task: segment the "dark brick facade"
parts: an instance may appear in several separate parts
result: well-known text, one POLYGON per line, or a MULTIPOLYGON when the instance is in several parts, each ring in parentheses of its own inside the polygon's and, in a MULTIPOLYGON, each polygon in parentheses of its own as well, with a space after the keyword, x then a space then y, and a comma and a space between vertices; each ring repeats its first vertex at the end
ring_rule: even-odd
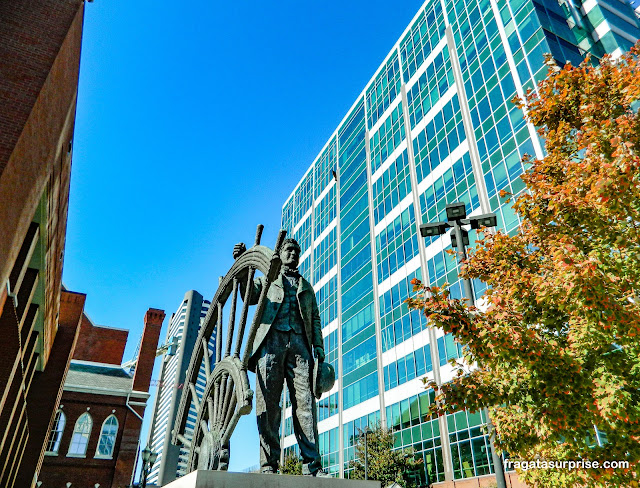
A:
POLYGON ((82 393, 65 391, 60 406, 66 417, 66 423, 57 456, 46 455, 39 479, 43 481, 43 486, 64 487, 67 482, 72 482, 74 486, 91 488, 98 482, 102 488, 130 486, 134 460, 138 445, 138 439, 141 422, 126 405, 127 397, 82 393), (93 424, 85 458, 67 457, 75 421, 86 411, 91 415, 93 424), (102 424, 112 413, 117 418, 119 425, 113 459, 99 459, 95 457, 102 424), (123 437, 128 438, 127 447, 131 447, 133 437, 133 458, 124 463, 128 470, 115 470, 121 453, 128 458, 130 449, 120 450, 123 437))
POLYGON ((120 364, 122 360, 128 337, 128 331, 126 330, 109 328, 96 326, 84 315, 81 325, 80 335, 74 352, 73 359, 92 361, 101 363, 112 364, 120 364))
MULTIPOLYGON (((69 376, 65 384, 60 408, 67 418, 57 453, 46 453, 38 479, 43 481, 43 486, 63 486, 70 481, 74 487, 92 487, 98 482, 102 488, 122 488, 130 486, 137 456, 140 447, 139 438, 147 400, 149 387, 160 331, 165 314, 162 310, 150 309, 145 313, 143 334, 134 376, 120 380, 128 386, 106 389, 100 382, 79 384, 69 376), (69 456, 69 449, 76 420, 87 411, 93 423, 84 457, 69 456), (113 413, 118 421, 118 429, 113 453, 110 459, 102 459, 96 454, 103 422, 113 413)), ((118 350, 119 346, 113 338, 118 336, 115 329, 94 326, 85 315, 78 342, 83 345, 73 357, 76 368, 91 367, 103 368, 107 377, 111 372, 108 367, 104 367, 104 359, 118 350), (86 352, 91 349, 87 343, 89 339, 97 344, 111 344, 114 348, 111 352, 97 351, 96 357, 100 361, 94 361, 86 352)), ((118 371, 122 360, 122 353, 112 358, 113 371, 118 371)))
POLYGON ((0 0, 0 334, 3 339, 0 344, 0 487, 31 487, 43 457, 43 444, 62 392, 62 386, 76 340, 84 303, 84 295, 61 291, 61 280, 65 243, 71 163, 84 9, 83 0, 0 0))

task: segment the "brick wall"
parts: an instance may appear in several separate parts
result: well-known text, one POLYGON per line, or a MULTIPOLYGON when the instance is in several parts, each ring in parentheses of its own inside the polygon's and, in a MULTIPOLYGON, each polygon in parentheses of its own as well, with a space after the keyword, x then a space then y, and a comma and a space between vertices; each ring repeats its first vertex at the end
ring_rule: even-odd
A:
POLYGON ((125 330, 94 326, 87 316, 83 315, 81 326, 80 335, 76 348, 74 352, 73 359, 97 362, 109 364, 121 364, 129 332, 125 330))
MULTIPOLYGON (((55 299, 59 293, 59 278, 61 274, 66 225, 69 164, 67 154, 74 126, 84 8, 82 0, 13 0, 0 2, 0 282, 4 286, 38 204, 47 186, 56 205, 50 221, 45 224, 55 231, 52 241, 54 259, 51 263, 57 287, 52 286, 49 295, 55 299)), ((57 310, 51 310, 49 322, 55 319, 57 310)))
POLYGON ((74 346, 77 341, 85 300, 85 295, 68 291, 63 291, 61 299, 59 325, 50 359, 44 372, 37 372, 35 376, 27 398, 27 410, 29 421, 29 437, 22 459, 21 466, 14 485, 19 488, 32 486, 34 479, 34 474, 38 472, 42 465, 48 437, 62 394, 63 386, 74 346))
POLYGON ((145 324, 143 334, 143 338, 140 349, 134 377, 133 388, 136 391, 148 391, 156 355, 156 351, 162 325, 165 315, 164 311, 151 308, 146 313, 144 319, 145 324))
MULTIPOLYGON (((66 424, 57 455, 46 455, 38 478, 43 482, 43 486, 64 486, 69 481, 75 486, 93 486, 98 482, 104 488, 124 488, 130 484, 133 470, 138 453, 140 432, 146 405, 151 374, 160 332, 165 313, 161 310, 149 309, 145 315, 143 336, 135 376, 132 382, 134 392, 129 395, 124 391, 117 395, 65 390, 60 403, 66 416, 66 424), (85 457, 81 458, 67 456, 74 426, 77 419, 87 410, 92 417, 93 425, 85 457), (118 433, 112 459, 96 459, 96 454, 102 423, 112 412, 118 420, 118 433)), ((104 361, 111 355, 122 357, 116 334, 109 336, 110 332, 118 330, 93 326, 85 316, 78 343, 80 353, 74 355, 74 359, 117 364, 121 361, 104 361), (101 351, 89 343, 93 340, 103 341, 102 336, 113 339, 113 350, 109 352, 101 351)), ((96 345, 102 348, 102 341, 96 345)))
POLYGON ((71 482, 73 486, 85 487, 94 486, 97 482, 104 488, 120 486, 113 484, 116 464, 120 450, 120 446, 123 436, 139 435, 140 423, 138 419, 137 432, 130 432, 131 423, 127 424, 128 417, 133 415, 126 405, 126 397, 64 391, 60 405, 66 417, 66 423, 57 456, 46 455, 39 478, 43 482, 43 486, 57 486, 64 487, 67 482, 71 482), (90 413, 93 423, 85 458, 67 457, 75 422, 85 412, 90 413), (99 459, 95 457, 102 424, 111 413, 115 415, 118 421, 118 432, 114 451, 112 459, 99 459))

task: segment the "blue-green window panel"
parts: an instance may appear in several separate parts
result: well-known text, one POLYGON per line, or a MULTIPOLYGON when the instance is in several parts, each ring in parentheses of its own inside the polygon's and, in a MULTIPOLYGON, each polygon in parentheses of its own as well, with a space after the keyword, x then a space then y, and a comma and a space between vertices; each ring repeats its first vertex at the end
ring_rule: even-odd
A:
POLYGON ((410 205, 388 226, 380 232, 376 238, 378 282, 381 283, 388 278, 414 258, 419 252, 413 205, 410 205))
POLYGON ((364 133, 364 128, 361 134, 362 138, 357 141, 357 145, 352 146, 353 151, 349 156, 348 160, 344 161, 344 165, 340 169, 341 186, 346 189, 352 184, 353 180, 359 177, 363 169, 366 168, 366 157, 364 133))
POLYGON ((359 221, 365 211, 368 216, 368 192, 366 186, 355 193, 354 196, 348 204, 341 208, 340 216, 341 228, 344 229, 354 222, 359 221))
POLYGON ((425 71, 407 91, 407 99, 410 123, 412 130, 419 123, 445 94, 455 83, 448 50, 443 42, 443 49, 434 57, 433 62, 428 65, 425 71))
MULTIPOLYGON (((505 190, 515 194, 519 193, 524 186, 520 177, 525 169, 521 159, 526 155, 535 156, 534 147, 530 138, 526 137, 522 143, 517 146, 517 136, 509 139, 506 144, 496 148, 491 154, 491 156, 482 158, 482 166, 488 195, 491 203, 493 201, 492 206, 497 207, 498 203, 498 195, 501 190, 505 190)), ((524 133, 523 136, 528 136, 528 133, 524 133)))
POLYGON ((413 24, 410 30, 401 41, 399 47, 402 63, 403 78, 406 83, 423 64, 438 43, 445 36, 445 25, 440 0, 432 0, 425 8, 413 24))
POLYGON ((413 150, 418 182, 420 182, 446 160, 460 146, 466 144, 466 138, 457 93, 450 100, 446 102, 441 110, 436 112, 433 118, 426 123, 424 128, 413 138, 413 150))
POLYGON ((604 17, 610 26, 614 27, 627 34, 636 38, 640 38, 640 30, 638 26, 638 18, 632 8, 629 4, 617 1, 609 2, 605 0, 598 4, 598 6, 601 10, 604 17), (626 17, 623 17, 614 11, 616 10, 626 17))
POLYGON ((328 273, 331 269, 335 267, 337 263, 337 247, 336 228, 334 227, 328 234, 314 249, 314 283, 318 283, 324 275, 328 273))
POLYGON ((340 270, 343 289, 346 289, 353 280, 353 277, 357 275, 359 271, 365 268, 370 269, 371 257, 370 241, 367 239, 363 239, 359 245, 354 250, 358 251, 347 261, 343 261, 343 264, 340 270))
POLYGON ((373 181, 373 207, 374 225, 376 225, 394 208, 406 197, 411 193, 411 189, 410 169, 407 150, 405 149, 395 160, 391 162, 381 175, 373 181))
MULTIPOLYGON (((465 41, 458 45, 457 50, 464 79, 467 79, 468 72, 472 72, 479 68, 486 74, 489 80, 496 70, 502 75, 510 70, 507 60, 506 50, 499 36, 494 36, 490 45, 483 48, 483 51, 478 54, 477 47, 472 38, 470 37, 465 41)), ((474 94, 467 92, 467 97, 469 98, 474 94)))
POLYGON ((354 447, 358 444, 358 439, 363 433, 366 427, 372 429, 380 424, 380 411, 378 410, 371 413, 351 421, 344 423, 343 428, 343 434, 344 432, 343 440, 345 448, 354 447))
POLYGON ((452 2, 447 2, 447 10, 454 34, 456 45, 470 33, 475 39, 479 47, 479 51, 483 50, 483 45, 486 45, 492 37, 498 35, 498 30, 495 18, 489 0, 482 0, 480 1, 468 2, 464 3, 457 0, 454 10, 452 2))
POLYGON ((337 274, 332 277, 315 293, 320 313, 321 325, 323 328, 327 326, 337 318, 337 274))
MULTIPOLYGON (((445 0, 445 11, 450 24, 454 25, 458 17, 464 10, 465 4, 458 0, 445 0)), ((476 0, 468 2, 469 6, 469 14, 472 18, 476 18, 480 19, 490 8, 490 0, 476 0)))
MULTIPOLYGON (((369 253, 363 254, 366 251, 364 249, 359 253, 348 263, 349 269, 347 270, 343 269, 340 275, 348 279, 342 279, 341 288, 343 299, 348 292, 357 284, 363 286, 367 286, 370 284, 366 281, 370 278, 372 267, 371 262, 366 259, 369 253), (366 275, 367 280, 364 279, 366 275), (364 261, 358 261, 364 259, 364 261)), ((349 307, 345 307, 346 302, 343 301, 343 309, 349 307)))
POLYGON ((338 402, 338 394, 337 392, 327 397, 322 399, 317 402, 318 417, 318 423, 338 413, 339 409, 338 402))
POLYGON ((331 182, 334 178, 332 172, 337 170, 337 162, 336 137, 334 136, 329 144, 322 153, 314 165, 314 199, 317 199, 321 195, 323 191, 331 182))
POLYGON ((525 185, 520 176, 526 168, 522 165, 521 160, 524 154, 534 155, 534 147, 527 133, 522 135, 524 142, 518 146, 518 151, 510 150, 518 140, 518 134, 513 144, 505 145, 494 152, 490 158, 483 160, 482 165, 485 182, 489 196, 489 203, 491 211, 496 213, 498 218, 498 228, 510 232, 519 226, 520 220, 512 208, 513 202, 505 204, 499 194, 502 189, 517 197, 524 189, 525 185))
POLYGON ((539 19, 535 12, 534 2, 528 2, 525 6, 514 15, 514 20, 517 26, 521 41, 524 44, 533 36, 536 31, 542 27, 539 19))
POLYGON ((314 209, 314 239, 318 238, 336 217, 336 187, 334 184, 319 202, 314 209))
MULTIPOLYGON (((450 237, 446 236, 434 238, 425 238, 425 244, 427 247, 427 276, 424 281, 431 286, 443 286, 446 282, 449 286, 449 290, 452 298, 463 298, 464 288, 459 276, 459 267, 455 256, 450 253, 453 249, 450 244, 450 237)), ((486 289, 486 285, 479 280, 474 279, 472 282, 475 298, 480 299, 486 289)), ((477 230, 468 230, 470 243, 469 248, 475 248, 478 237, 477 230)))
POLYGON ((342 355, 342 362, 343 368, 342 373, 344 378, 347 378, 350 373, 360 368, 364 367, 371 362, 376 360, 376 339, 375 334, 372 336, 367 338, 362 342, 346 352, 343 346, 342 355))
POLYGON ((401 81, 400 68, 397 51, 394 50, 392 54, 387 61, 366 91, 366 98, 368 122, 368 127, 372 128, 383 115, 385 111, 400 94, 401 81))
MULTIPOLYGON (((530 133, 526 126, 525 120, 521 118, 521 113, 520 109, 511 107, 511 111, 507 113, 505 104, 502 109, 497 110, 494 114, 489 116, 482 125, 475 132, 478 150, 481 161, 493 156, 497 150, 504 146, 510 146, 509 152, 515 148, 514 144, 521 146, 524 142, 523 138, 530 139, 530 133)), ((473 120, 477 117, 477 114, 473 108, 471 112, 473 120)), ((536 155, 532 151, 531 155, 536 155)))
POLYGON ((338 426, 328 431, 319 434, 318 441, 318 445, 321 457, 323 468, 330 474, 335 477, 339 474, 339 433, 338 426))
POLYGON ((486 421, 486 417, 482 411, 478 412, 461 411, 451 414, 447 414, 447 420, 452 461, 455 479, 459 479, 487 475, 494 472, 488 437, 484 432, 486 421))
POLYGON ((388 350, 398 345, 426 329, 427 324, 427 320, 425 316, 418 311, 410 311, 403 307, 395 308, 392 313, 385 316, 384 325, 381 329, 382 345, 383 352, 388 350))
POLYGON ((299 264, 298 269, 300 275, 304 277, 307 281, 312 282, 311 271, 311 262, 310 255, 309 255, 299 264))
POLYGON ((413 285, 411 285, 411 280, 415 278, 422 281, 422 270, 419 268, 408 274, 406 278, 400 279, 397 283, 392 286, 379 297, 381 319, 387 315, 400 308, 404 311, 408 311, 405 301, 413 292, 413 285))
POLYGON ((294 240, 295 238, 301 248, 301 254, 303 254, 310 249, 313 241, 312 236, 312 217, 310 213, 304 221, 293 234, 294 240))
POLYGON ((353 383, 343 387, 343 411, 363 402, 378 395, 379 391, 377 370, 374 370, 372 373, 365 377, 364 377, 353 383))
POLYGON ((358 316, 361 311, 366 308, 373 303, 373 290, 369 293, 368 293, 354 304, 353 306, 347 309, 342 306, 342 312, 341 317, 344 322, 348 322, 352 317, 358 316))
MULTIPOLYGON (((428 256, 427 261, 427 280, 430 286, 441 286, 445 283, 453 284, 458 281, 459 269, 456 256, 449 253, 452 248, 450 244, 450 240, 448 236, 444 236, 440 242, 435 242, 427 252, 428 256), (446 247, 442 245, 446 243, 446 247)), ((470 247, 475 246, 476 234, 476 230, 469 230, 470 247)))
POLYGON ((347 262, 360 250, 362 245, 361 242, 363 238, 368 238, 370 232, 370 228, 367 208, 355 218, 352 220, 341 220, 342 227, 341 238, 341 256, 342 264, 347 262))
POLYGON ((414 453, 423 457, 425 473, 431 483, 444 481, 444 466, 442 454, 440 431, 438 420, 428 414, 429 406, 435 401, 435 393, 431 389, 386 407, 387 427, 393 431, 394 437, 394 449, 413 448, 414 453))
POLYGON ((467 91, 473 126, 476 131, 484 125, 488 119, 499 120, 508 113, 510 118, 520 129, 525 123, 522 110, 511 102, 516 95, 516 88, 512 74, 508 71, 501 77, 499 73, 492 75, 488 78, 484 78, 483 71, 479 68, 472 72, 465 82, 465 90, 467 91))
MULTIPOLYGON (((375 336, 375 323, 370 321, 365 323, 365 327, 361 329, 353 329, 361 324, 356 323, 352 320, 348 327, 343 327, 343 330, 349 330, 351 334, 347 335, 343 334, 342 347, 342 352, 349 351, 355 348, 367 340, 368 340, 375 336)), ((362 310, 366 310, 370 307, 366 307, 362 310)))
POLYGON ((455 341, 453 334, 448 333, 437 339, 437 344, 440 366, 445 366, 451 359, 459 359, 463 357, 463 349, 461 345, 455 341))
POLYGON ((357 101, 349 115, 345 118, 345 122, 339 127, 338 132, 339 147, 341 148, 341 153, 343 153, 342 149, 349 144, 349 143, 358 131, 360 127, 364 122, 364 99, 362 98, 357 101))
POLYGON ((606 52, 610 53, 614 51, 619 48, 623 51, 628 51, 634 44, 626 38, 612 31, 605 33, 600 40, 600 42, 606 52))
MULTIPOLYGON (((469 153, 467 152, 459 159, 429 186, 425 190, 420 196, 420 206, 423 222, 433 222, 446 220, 446 204, 461 202, 465 203, 467 214, 470 214, 480 207, 475 179, 473 172, 469 153)), ((437 238, 428 238, 425 242, 428 247, 437 238)))
POLYGON ((372 429, 380 425, 380 411, 378 410, 369 414, 354 420, 345 423, 343 426, 344 460, 345 478, 349 478, 349 462, 357 459, 355 447, 356 446, 366 427, 372 429))
POLYGON ((347 310, 353 305, 357 303, 364 297, 370 295, 373 289, 372 284, 372 275, 370 265, 363 268, 362 271, 366 273, 363 277, 347 290, 343 288, 342 293, 342 309, 347 310))
POLYGON ((298 223, 311 207, 313 200, 313 171, 309 171, 304 177, 295 192, 295 199, 293 211, 293 221, 295 227, 298 223))
POLYGON ((360 268, 366 261, 370 260, 370 251, 369 258, 365 260, 362 250, 366 247, 370 246, 370 228, 368 219, 363 218, 349 226, 349 234, 344 236, 341 245, 341 270, 346 275, 352 274, 356 270, 360 268), (359 264, 349 264, 357 255, 360 255, 359 264), (351 271, 348 272, 344 269, 350 265, 351 271))
POLYGON ((364 103, 361 98, 356 106, 349 115, 344 123, 340 128, 338 132, 339 146, 339 166, 341 182, 347 181, 352 173, 352 166, 359 161, 359 157, 353 157, 361 152, 364 144, 365 136, 364 103))
POLYGON ((294 434, 293 427, 293 418, 288 416, 285 420, 284 435, 285 437, 294 434))
POLYGON ((373 174, 386 160, 402 142, 405 138, 403 110, 402 103, 398 103, 385 120, 375 132, 369 142, 371 163, 371 170, 373 174))
POLYGON ((367 186, 366 157, 364 153, 364 145, 363 147, 363 158, 358 168, 357 172, 352 174, 351 180, 347 182, 343 182, 340 191, 340 202, 341 212, 343 212, 346 207, 357 195, 361 195, 364 190, 367 186))
POLYGON ((429 344, 419 348, 405 356, 385 366, 384 367, 384 372, 385 392, 414 379, 433 371, 431 356, 431 346, 429 344))
POLYGON ((338 332, 337 328, 331 332, 327 333, 323 332, 324 335, 323 338, 325 354, 325 361, 333 366, 334 370, 338 372, 338 332))
POLYGON ((541 2, 536 0, 532 0, 535 11, 541 26, 548 31, 552 32, 557 36, 565 40, 575 42, 576 40, 574 32, 572 31, 567 23, 567 15, 560 5, 556 2, 541 2))
POLYGON ((293 217, 294 199, 293 195, 285 204, 283 208, 282 213, 281 228, 286 230, 289 234, 293 227, 293 217))
POLYGON ((372 302, 367 302, 360 309, 347 318, 345 318, 345 314, 343 314, 342 321, 342 339, 343 343, 347 343, 352 340, 356 341, 359 334, 365 335, 372 330, 375 334, 374 311, 374 307, 372 302))
MULTIPOLYGON (((475 40, 477 41, 481 49, 489 40, 489 36, 493 36, 498 34, 497 24, 488 1, 479 2, 457 2, 455 6, 455 16, 451 22, 455 43, 458 47, 463 43, 467 46, 475 40)), ((451 10, 451 7, 447 7, 451 10)))
POLYGON ((422 275, 421 270, 417 269, 398 281, 379 297, 382 347, 383 353, 422 331, 426 327, 427 321, 425 316, 416 310, 409 310, 405 301, 408 297, 413 296, 413 286, 410 281, 414 278, 421 279, 422 275))

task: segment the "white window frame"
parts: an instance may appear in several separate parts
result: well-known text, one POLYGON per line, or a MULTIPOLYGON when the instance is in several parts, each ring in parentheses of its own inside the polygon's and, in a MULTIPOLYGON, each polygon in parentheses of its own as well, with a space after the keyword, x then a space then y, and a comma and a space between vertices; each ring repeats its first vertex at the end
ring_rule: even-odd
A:
POLYGON ((66 425, 66 416, 62 410, 58 409, 56 412, 53 425, 49 433, 49 436, 47 440, 47 449, 45 455, 53 456, 57 456, 58 454, 64 429, 66 425), (54 442, 53 440, 53 449, 50 450, 53 435, 57 436, 54 442))
POLYGON ((110 414, 104 421, 100 430, 100 434, 96 448, 96 452, 94 457, 98 459, 112 459, 115 448, 116 441, 119 429, 119 422, 117 418, 114 414, 110 414), (115 420, 115 432, 113 435, 113 443, 111 446, 111 450, 108 455, 99 453, 101 444, 103 437, 112 435, 105 433, 105 427, 107 426, 107 422, 111 419, 115 420))
POLYGON ((69 446, 67 456, 67 457, 86 458, 86 453, 90 439, 93 422, 92 418, 88 411, 80 415, 76 421, 69 446), (83 438, 86 438, 86 442, 83 453, 76 452, 72 452, 75 443, 76 435, 78 435, 83 438), (83 426, 79 425, 79 422, 86 416, 88 420, 88 428, 85 429, 83 426), (84 429, 80 432, 79 428, 84 429))

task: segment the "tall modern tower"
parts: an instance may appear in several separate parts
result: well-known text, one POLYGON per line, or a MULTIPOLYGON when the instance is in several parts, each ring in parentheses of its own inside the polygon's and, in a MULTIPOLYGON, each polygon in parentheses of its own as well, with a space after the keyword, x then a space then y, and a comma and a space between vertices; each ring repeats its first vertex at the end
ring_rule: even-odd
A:
MULTIPOLYGON (((454 296, 462 295, 455 258, 444 251, 451 248, 449 236, 420 238, 419 224, 445 220, 445 204, 463 201, 469 214, 497 213, 499 229, 516 232, 520 221, 509 205, 498 196, 501 189, 517 195, 522 191, 523 155, 543 157, 543 148, 534 127, 523 120, 523 113, 509 100, 524 93, 547 75, 543 53, 551 53, 559 63, 579 64, 586 52, 596 59, 607 53, 617 56, 629 49, 640 36, 639 22, 632 5, 623 0, 464 0, 426 0, 282 207, 282 225, 302 246, 301 272, 314 286, 320 308, 327 356, 339 375, 334 390, 324 395, 318 406, 320 443, 324 466, 331 474, 348 476, 348 462, 354 458, 354 442, 359 429, 376 422, 393 430, 396 448, 411 447, 422 456, 431 482, 490 475, 493 469, 487 438, 481 428, 487 419, 480 413, 462 411, 435 419, 426 414, 434 392, 423 389, 422 377, 441 383, 451 380, 453 371, 447 360, 460 357, 462 352, 451 336, 426 327, 425 318, 402 303, 411 293, 410 281, 415 277, 433 285, 449 282, 454 296)), ((291 427, 290 407, 285 403, 283 432, 285 451, 296 449, 291 427)), ((474 283, 476 296, 484 292, 483 283, 474 283)))
MULTIPOLYGON (((182 387, 203 317, 205 317, 211 303, 196 291, 192 290, 186 293, 177 311, 173 314, 169 323, 166 339, 167 351, 163 359, 149 435, 148 446, 154 451, 158 453, 158 457, 148 477, 148 484, 162 486, 185 474, 189 451, 171 443, 171 434, 182 393, 182 387)), ((205 371, 201 369, 196 385, 196 392, 202 397, 206 383, 205 371)), ((187 432, 193 432, 197 416, 195 408, 192 404, 187 421, 187 432)), ((212 340, 209 347, 212 351, 216 336, 212 336, 212 340)))

